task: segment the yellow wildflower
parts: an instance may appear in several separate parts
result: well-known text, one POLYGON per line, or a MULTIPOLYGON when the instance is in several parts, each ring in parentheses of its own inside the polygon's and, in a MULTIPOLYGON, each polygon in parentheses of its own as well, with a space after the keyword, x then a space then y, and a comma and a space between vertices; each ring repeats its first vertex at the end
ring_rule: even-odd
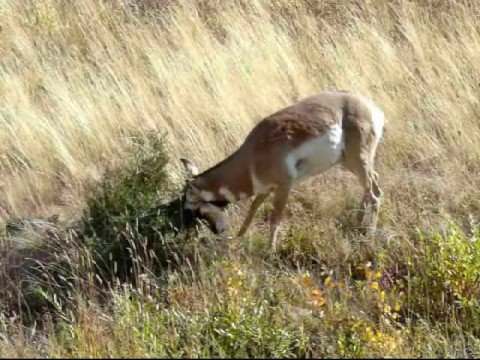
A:
POLYGON ((318 297, 320 298, 317 298, 313 300, 313 304, 317 307, 321 307, 325 305, 326 302, 324 298, 322 297, 318 297))
POLYGON ((324 305, 325 304, 325 300, 321 292, 317 289, 315 289, 310 292, 310 296, 311 296, 313 304, 318 307, 320 307, 324 305))
POLYGON ((301 280, 304 285, 308 287, 311 287, 312 285, 311 279, 309 275, 307 274, 301 277, 303 278, 301 280))
POLYGON ((325 286, 330 287, 330 288, 334 286, 332 278, 330 276, 326 278, 324 282, 325 286))
POLYGON ((368 280, 370 280, 371 279, 373 275, 373 271, 368 268, 366 268, 365 271, 365 275, 368 280))
POLYGON ((363 340, 368 342, 372 340, 373 339, 375 335, 370 326, 367 326, 363 335, 363 340))

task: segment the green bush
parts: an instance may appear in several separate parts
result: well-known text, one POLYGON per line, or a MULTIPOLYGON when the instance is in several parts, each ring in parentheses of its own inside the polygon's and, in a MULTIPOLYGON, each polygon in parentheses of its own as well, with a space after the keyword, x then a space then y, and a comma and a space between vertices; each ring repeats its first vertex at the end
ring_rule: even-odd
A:
POLYGON ((5 310, 22 313, 22 320, 32 320, 37 316, 36 311, 51 310, 60 318, 64 318, 69 309, 76 307, 76 297, 93 298, 95 294, 108 298, 106 282, 111 284, 112 280, 130 281, 134 285, 138 285, 141 274, 154 273, 161 280, 162 271, 172 264, 176 264, 191 257, 194 250, 193 244, 178 236, 181 225, 180 199, 168 202, 180 189, 169 177, 166 168, 169 161, 164 137, 156 133, 132 135, 131 147, 127 157, 118 168, 107 170, 102 180, 91 189, 87 199, 87 209, 81 221, 67 224, 56 224, 58 217, 46 219, 18 219, 9 221, 6 225, 7 236, 19 238, 25 245, 24 249, 11 251, 0 268, 0 280, 6 287, 0 298, 0 313, 5 310))
POLYGON ((460 324, 463 328, 478 333, 480 327, 480 228, 473 228, 470 236, 466 235, 456 224, 450 223, 445 233, 434 232, 430 234, 419 233, 419 242, 409 262, 409 274, 407 278, 408 282, 410 307, 413 316, 427 317, 435 321, 451 321, 460 324))
POLYGON ((91 192, 87 202, 88 208, 84 221, 87 243, 95 257, 95 261, 103 276, 109 278, 118 277, 122 279, 133 278, 146 271, 157 269, 158 265, 164 266, 181 244, 176 237, 181 224, 180 199, 175 200, 164 206, 159 206, 174 195, 180 188, 170 180, 166 171, 168 160, 164 138, 156 133, 148 133, 133 137, 130 155, 122 167, 107 170, 103 179, 96 189, 91 192))

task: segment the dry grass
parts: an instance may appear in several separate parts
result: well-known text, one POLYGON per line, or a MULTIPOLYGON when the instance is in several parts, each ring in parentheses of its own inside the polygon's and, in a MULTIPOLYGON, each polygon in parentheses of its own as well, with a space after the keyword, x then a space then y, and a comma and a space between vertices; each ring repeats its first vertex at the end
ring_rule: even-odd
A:
MULTIPOLYGON (((264 244, 261 215, 248 240, 232 242, 230 250, 219 250, 219 257, 254 269, 252 277, 243 280, 259 285, 256 276, 266 272, 272 276, 263 283, 277 289, 283 310, 309 298, 292 298, 289 289, 311 265, 335 271, 338 277, 353 276, 348 266, 384 257, 383 269, 408 268, 406 260, 416 249, 415 229, 443 231, 448 220, 456 221, 467 232, 480 221, 480 18, 480 4, 475 0, 427 1, 337 1, 249 0, 207 1, 89 0, 79 1, 56 0, 0 1, 0 219, 58 214, 67 219, 82 212, 86 190, 100 179, 106 166, 122 166, 132 132, 166 132, 171 159, 187 156, 206 169, 238 147, 253 124, 270 113, 298 99, 324 89, 346 89, 368 95, 387 113, 387 132, 379 150, 378 167, 386 199, 381 212, 379 235, 365 239, 351 231, 360 189, 352 176, 338 169, 302 184, 289 203, 281 265, 271 264, 254 255, 264 244)), ((404 335, 385 330, 385 336, 359 354, 346 345, 344 352, 323 348, 318 352, 313 339, 308 354, 346 356, 362 354, 428 354, 466 354, 461 345, 446 345, 450 341, 466 344, 466 334, 457 337, 430 323, 404 335), (378 345, 404 338, 406 343, 387 348, 378 345), (425 351, 430 341, 433 350, 425 351)), ((135 351, 120 346, 125 339, 111 334, 113 323, 106 320, 94 330, 102 333, 87 341, 84 317, 99 315, 80 306, 73 322, 79 326, 69 345, 51 338, 52 355, 102 356, 143 356, 168 353, 166 349, 150 352, 137 342, 135 351), (81 350, 80 344, 97 338, 107 341, 81 350)), ((204 293, 204 300, 193 300, 191 305, 200 307, 196 314, 215 310, 214 301, 207 296, 218 289, 216 273, 208 282, 178 284, 173 288, 204 293)), ((333 325, 339 313, 362 317, 373 301, 368 295, 357 308, 326 311, 333 325)), ((13 342, 9 347, 0 346, 0 356, 22 355, 13 342)), ((186 342, 184 355, 198 356, 197 344, 186 342)), ((243 213, 236 208, 231 211, 232 225, 237 228, 243 213)), ((318 326, 305 320, 301 326, 318 335, 318 326)), ((0 340, 19 337, 7 335, 15 319, 7 330, 0 327, 0 340)), ((180 164, 172 160, 169 170, 175 179, 180 164)), ((377 339, 380 335, 366 331, 359 337, 377 339)), ((177 325, 182 321, 165 315, 156 326, 166 319, 177 325)), ((205 263, 201 277, 214 270, 205 263)), ((329 334, 328 326, 322 324, 320 334, 329 334)), ((244 298, 258 299, 258 294, 247 293, 244 298)), ((280 338, 273 334, 270 339, 275 345, 280 338)), ((346 319, 342 326, 356 327, 346 319)), ((334 295, 352 305, 342 294, 334 295)))

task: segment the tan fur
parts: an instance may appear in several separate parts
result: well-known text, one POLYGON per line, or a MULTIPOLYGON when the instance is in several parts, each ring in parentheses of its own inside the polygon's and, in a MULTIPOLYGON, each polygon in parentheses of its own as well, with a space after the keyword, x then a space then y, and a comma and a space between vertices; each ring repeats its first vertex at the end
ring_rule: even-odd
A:
POLYGON ((322 137, 333 126, 341 127, 344 145, 344 149, 341 163, 359 178, 365 192, 361 210, 365 210, 370 203, 373 208, 372 228, 376 226, 381 194, 378 184, 378 175, 373 168, 374 157, 379 139, 374 132, 373 115, 365 99, 358 95, 340 91, 332 92, 316 94, 278 111, 259 122, 251 131, 242 145, 228 158, 195 178, 192 183, 196 188, 213 193, 216 200, 226 200, 219 192, 220 187, 226 188, 239 201, 241 192, 249 196, 258 195, 239 233, 244 234, 253 218, 255 212, 270 193, 274 193, 274 209, 271 219, 271 243, 275 247, 276 235, 293 181, 285 160, 292 151, 308 141, 322 137), (255 188, 256 183, 262 184, 261 191, 255 188), (251 182, 253 176, 256 182, 251 182))

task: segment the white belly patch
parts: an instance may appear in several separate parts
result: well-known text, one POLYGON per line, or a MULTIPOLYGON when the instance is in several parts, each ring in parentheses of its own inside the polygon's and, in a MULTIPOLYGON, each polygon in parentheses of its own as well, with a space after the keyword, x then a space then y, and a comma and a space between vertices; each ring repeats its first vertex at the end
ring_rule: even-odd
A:
POLYGON ((341 158, 344 147, 344 135, 340 124, 336 124, 329 128, 324 134, 319 137, 309 140, 292 151, 286 158, 286 164, 290 175, 294 181, 299 181, 307 177, 315 175, 325 171, 337 163, 341 158))

